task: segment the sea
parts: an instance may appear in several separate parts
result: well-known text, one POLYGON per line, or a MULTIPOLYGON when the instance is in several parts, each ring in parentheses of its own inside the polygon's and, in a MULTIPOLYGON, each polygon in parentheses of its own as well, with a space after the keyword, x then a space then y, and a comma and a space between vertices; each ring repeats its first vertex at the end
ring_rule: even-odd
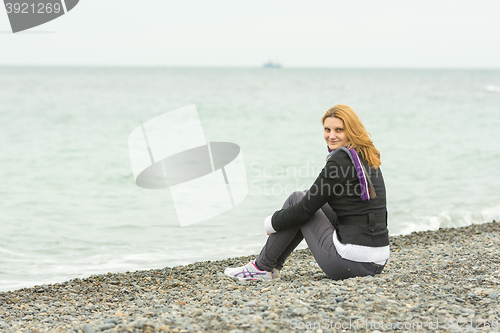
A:
MULTIPOLYGON (((406 234, 416 231, 463 226, 500 220, 500 70, 456 69, 368 69, 155 68, 59 67, 0 67, 0 292, 88 277, 95 274, 153 269, 259 253, 267 237, 263 227, 264 219, 278 210, 291 191, 308 189, 324 165, 327 152, 320 118, 332 105, 343 104, 351 106, 363 121, 381 155, 381 169, 386 183, 390 235, 406 234), (206 142, 230 142, 239 145, 249 192, 242 202, 216 216, 192 225, 181 228, 170 189, 141 189, 134 180, 127 138, 134 129, 151 119, 189 105, 195 104, 206 142)), ((186 202, 199 210, 200 201, 186 202)), ((196 125, 184 133, 196 135, 196 125)))

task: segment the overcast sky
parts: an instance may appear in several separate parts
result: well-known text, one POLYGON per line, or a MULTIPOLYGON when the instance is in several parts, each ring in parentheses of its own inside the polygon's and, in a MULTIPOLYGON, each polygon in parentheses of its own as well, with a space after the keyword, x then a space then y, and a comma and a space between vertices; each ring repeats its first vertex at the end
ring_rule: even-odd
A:
POLYGON ((430 67, 459 68, 500 68, 500 0, 364 0, 286 1, 186 0, 182 1, 160 0, 81 0, 74 9, 60 18, 22 33, 12 34, 6 12, 0 9, 0 65, 74 65, 256 67, 270 60, 278 61, 286 67, 430 67))

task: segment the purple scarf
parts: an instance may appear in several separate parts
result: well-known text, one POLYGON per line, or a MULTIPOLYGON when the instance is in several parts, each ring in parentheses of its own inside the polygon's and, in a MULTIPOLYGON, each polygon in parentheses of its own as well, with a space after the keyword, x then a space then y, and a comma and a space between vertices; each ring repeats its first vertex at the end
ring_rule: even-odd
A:
POLYGON ((329 153, 327 156, 327 161, 333 154, 339 150, 343 150, 348 154, 356 169, 359 181, 361 188, 361 197, 362 201, 366 201, 370 202, 376 195, 372 182, 359 158, 358 154, 356 152, 352 147, 345 146, 333 151, 327 146, 329 153))

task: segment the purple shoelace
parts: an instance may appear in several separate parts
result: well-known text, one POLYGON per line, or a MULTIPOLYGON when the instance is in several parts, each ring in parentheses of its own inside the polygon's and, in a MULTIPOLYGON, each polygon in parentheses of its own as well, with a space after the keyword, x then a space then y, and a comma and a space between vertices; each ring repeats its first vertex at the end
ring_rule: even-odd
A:
POLYGON ((248 278, 248 277, 252 278, 257 275, 265 275, 268 273, 266 272, 251 272, 248 268, 244 267, 242 271, 242 272, 235 274, 235 276, 237 276, 241 274, 243 274, 243 278, 248 278))

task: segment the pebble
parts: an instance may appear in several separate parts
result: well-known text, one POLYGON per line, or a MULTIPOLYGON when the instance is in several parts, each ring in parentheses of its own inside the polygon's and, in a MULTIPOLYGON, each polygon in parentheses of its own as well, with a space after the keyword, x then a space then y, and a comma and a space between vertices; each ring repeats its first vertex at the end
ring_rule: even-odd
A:
POLYGON ((192 316, 194 317, 202 315, 203 311, 201 309, 197 309, 193 311, 192 316))
POLYGON ((342 296, 337 296, 339 297, 335 297, 335 301, 338 302, 344 302, 344 297, 342 296))
MULTIPOLYGON (((244 265, 256 257, 250 256, 142 271, 95 275, 82 279, 0 293, 0 332, 59 332, 82 333, 109 332, 171 332, 175 333, 202 332, 341 332, 333 326, 327 329, 306 328, 307 323, 326 322, 339 325, 360 322, 372 325, 371 329, 362 328, 358 331, 385 332, 395 330, 375 325, 385 324, 420 325, 418 332, 434 332, 436 323, 443 330, 454 332, 498 331, 500 316, 499 294, 500 290, 500 266, 497 259, 500 254, 500 223, 486 223, 462 228, 420 232, 390 238, 391 257, 382 274, 372 277, 358 277, 340 281, 330 280, 319 268, 308 249, 294 251, 283 268, 281 280, 265 281, 236 281, 222 274, 224 268, 244 265), (466 330, 457 325, 466 325, 466 330)), ((396 331, 413 331, 404 327, 396 331)))
POLYGON ((109 323, 99 326, 99 330, 104 331, 115 327, 116 325, 112 323, 109 323))
POLYGON ((84 324, 82 328, 83 333, 95 333, 95 332, 94 328, 90 325, 88 324, 84 324))

